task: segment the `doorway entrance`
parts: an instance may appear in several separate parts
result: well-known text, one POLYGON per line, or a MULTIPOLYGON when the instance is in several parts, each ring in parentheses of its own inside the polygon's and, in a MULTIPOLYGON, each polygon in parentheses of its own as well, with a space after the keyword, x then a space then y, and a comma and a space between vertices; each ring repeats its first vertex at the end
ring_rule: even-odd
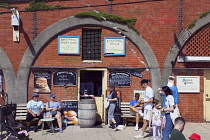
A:
POLYGON ((209 121, 210 123, 210 110, 209 112, 210 108, 210 70, 205 70, 204 75, 205 79, 205 83, 204 88, 205 86, 204 95, 204 112, 205 114, 204 113, 205 119, 208 123, 209 121))
POLYGON ((89 95, 94 95, 94 97, 101 97, 102 93, 102 71, 93 71, 85 70, 81 70, 80 73, 80 95, 88 94, 89 95))
POLYGON ((104 112, 105 110, 103 106, 103 102, 105 93, 107 86, 107 69, 99 68, 100 69, 88 68, 86 69, 82 69, 78 70, 78 90, 79 96, 82 95, 86 94, 87 95, 94 95, 96 104, 96 111, 97 109, 96 120, 98 122, 104 122, 105 118, 104 112))

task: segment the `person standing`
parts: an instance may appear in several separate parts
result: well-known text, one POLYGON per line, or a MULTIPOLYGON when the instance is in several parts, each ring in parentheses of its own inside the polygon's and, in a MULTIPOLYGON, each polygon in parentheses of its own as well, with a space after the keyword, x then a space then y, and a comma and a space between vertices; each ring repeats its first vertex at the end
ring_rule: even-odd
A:
POLYGON ((141 133, 135 136, 133 137, 137 139, 138 138, 143 138, 144 136, 144 134, 146 130, 148 123, 150 119, 151 111, 153 106, 152 102, 153 102, 154 95, 154 91, 153 90, 148 84, 149 80, 143 79, 142 81, 141 79, 141 83, 140 81, 142 87, 145 89, 144 96, 144 101, 140 101, 140 105, 142 102, 144 105, 144 113, 143 122, 143 126, 141 130, 141 133))
POLYGON ((160 103, 159 105, 159 100, 155 99, 153 101, 153 106, 154 106, 151 112, 150 125, 152 122, 153 136, 153 140, 161 140, 161 132, 162 120, 162 116, 160 108, 159 110, 160 103))
MULTIPOLYGON (((179 95, 177 86, 174 85, 174 80, 176 79, 172 76, 169 76, 167 86, 171 89, 172 93, 172 95, 174 98, 174 100, 177 107, 179 103, 179 95)), ((166 106, 164 103, 166 102, 166 96, 161 94, 162 97, 163 95, 163 107, 167 107, 166 106)))
POLYGON ((136 122, 135 131, 138 131, 139 128, 138 123, 139 125, 140 116, 143 116, 142 110, 142 106, 140 106, 139 99, 140 96, 139 93, 136 93, 135 95, 135 99, 130 101, 130 114, 134 116, 136 116, 136 122))
POLYGON ((170 140, 186 140, 185 136, 182 134, 182 132, 184 129, 185 124, 185 120, 183 118, 179 117, 178 116, 175 120, 174 128, 171 133, 170 140))
POLYGON ((34 118, 38 118, 39 120, 38 125, 34 128, 34 132, 37 132, 39 127, 40 127, 42 123, 41 119, 43 118, 43 114, 42 113, 44 110, 44 105, 42 101, 38 100, 39 96, 38 93, 33 93, 32 96, 32 100, 30 100, 27 104, 27 113, 26 120, 27 128, 27 132, 31 131, 30 130, 30 124, 32 119, 34 118))
POLYGON ((166 108, 164 108, 163 107, 162 112, 165 113, 166 123, 165 121, 165 126, 162 133, 163 136, 163 140, 169 140, 169 136, 174 126, 172 120, 170 116, 170 112, 173 112, 174 110, 174 105, 175 105, 174 101, 174 97, 172 96, 172 92, 170 88, 167 86, 163 86, 162 89, 163 96, 164 95, 166 96, 166 100, 165 102, 166 108))
POLYGON ((108 95, 109 106, 108 113, 108 120, 110 125, 109 128, 115 129, 117 128, 117 124, 114 118, 114 112, 116 107, 117 101, 117 92, 115 91, 115 87, 112 83, 110 86, 110 93, 108 95))

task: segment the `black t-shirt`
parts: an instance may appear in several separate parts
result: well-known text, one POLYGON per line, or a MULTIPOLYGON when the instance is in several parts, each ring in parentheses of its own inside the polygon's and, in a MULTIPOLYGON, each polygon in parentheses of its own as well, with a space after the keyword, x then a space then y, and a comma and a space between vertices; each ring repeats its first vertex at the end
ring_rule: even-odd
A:
MULTIPOLYGON (((112 94, 111 99, 117 98, 117 92, 114 90, 113 90, 108 94, 112 94)), ((116 103, 118 101, 110 101, 110 105, 112 103, 116 103)))

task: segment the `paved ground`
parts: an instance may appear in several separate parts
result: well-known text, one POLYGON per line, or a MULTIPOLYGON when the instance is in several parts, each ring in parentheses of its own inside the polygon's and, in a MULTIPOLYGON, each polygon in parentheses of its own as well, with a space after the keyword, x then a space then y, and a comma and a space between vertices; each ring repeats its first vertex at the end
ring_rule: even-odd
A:
MULTIPOLYGON (((76 125, 71 125, 65 128, 64 132, 63 133, 59 133, 58 129, 54 134, 48 134, 42 135, 42 134, 41 130, 36 133, 32 132, 34 131, 29 132, 30 136, 33 140, 69 140, 67 139, 76 140, 134 140, 133 136, 139 134, 139 131, 134 131, 134 126, 129 126, 124 129, 120 131, 115 131, 109 128, 107 128, 105 124, 101 124, 101 125, 96 126, 93 128, 80 128, 80 126, 76 125)), ((187 140, 189 136, 193 133, 197 133, 201 135, 202 139, 203 140, 209 140, 210 138, 210 123, 187 123, 183 132, 183 133, 186 137, 187 140)), ((146 134, 147 136, 142 139, 147 140, 152 140, 152 136, 150 131, 148 130, 146 134)))

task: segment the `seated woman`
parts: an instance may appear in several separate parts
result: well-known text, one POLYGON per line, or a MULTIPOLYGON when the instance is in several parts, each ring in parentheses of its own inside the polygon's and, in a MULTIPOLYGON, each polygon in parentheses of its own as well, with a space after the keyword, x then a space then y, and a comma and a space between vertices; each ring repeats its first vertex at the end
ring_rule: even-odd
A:
POLYGON ((50 118, 51 116, 56 118, 58 123, 59 128, 61 133, 63 132, 62 128, 62 124, 61 111, 60 113, 61 108, 60 104, 57 100, 56 102, 55 99, 56 95, 55 94, 51 94, 50 97, 51 97, 51 101, 47 102, 46 107, 46 112, 47 110, 46 114, 46 118, 50 118))

